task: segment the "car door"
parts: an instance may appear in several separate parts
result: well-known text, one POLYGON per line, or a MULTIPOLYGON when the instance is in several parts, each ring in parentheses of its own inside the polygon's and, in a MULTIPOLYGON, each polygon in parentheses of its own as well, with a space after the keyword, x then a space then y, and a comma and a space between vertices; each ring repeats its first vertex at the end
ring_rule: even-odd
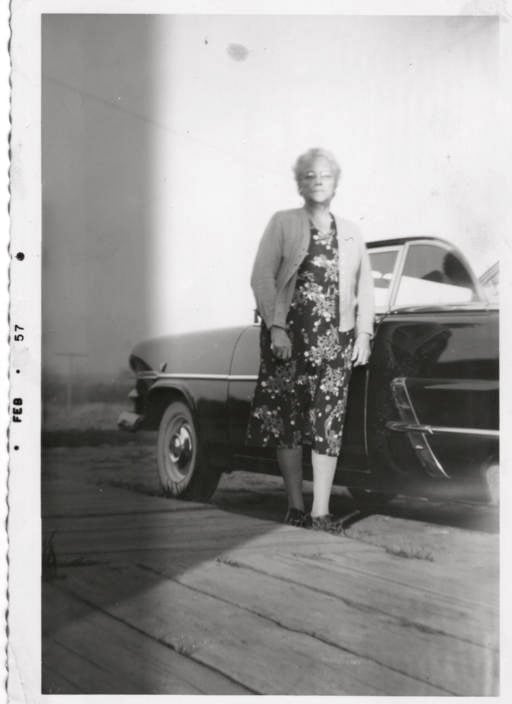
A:
POLYGON ((245 454, 251 452, 250 448, 246 448, 245 436, 249 418, 250 408, 258 376, 260 354, 259 349, 259 341, 260 325, 256 323, 246 327, 239 337, 234 349, 230 371, 228 390, 229 437, 231 446, 235 452, 245 454))
POLYGON ((407 243, 402 255, 401 274, 394 287, 390 310, 381 320, 374 343, 368 379, 367 438, 370 466, 377 474, 385 469, 399 476, 428 478, 433 481, 466 478, 479 479, 482 469, 497 453, 498 403, 498 315, 482 298, 477 281, 462 256, 447 243, 434 240, 421 240, 407 243))
MULTIPOLYGON (((347 404, 342 450, 338 470, 338 482, 350 484, 359 482, 359 475, 369 474, 371 470, 368 464, 368 446, 367 423, 369 374, 371 362, 370 357, 370 365, 352 368, 347 404)), ((376 317, 375 326, 375 336, 377 335, 383 315, 388 311, 397 269, 399 264, 402 245, 385 245, 370 248, 369 254, 374 284, 376 317)))

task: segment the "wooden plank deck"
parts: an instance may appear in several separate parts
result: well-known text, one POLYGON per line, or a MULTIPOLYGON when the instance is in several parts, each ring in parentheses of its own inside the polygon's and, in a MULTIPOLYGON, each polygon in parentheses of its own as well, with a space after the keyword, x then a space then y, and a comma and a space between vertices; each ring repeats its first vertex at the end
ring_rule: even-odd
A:
MULTIPOLYGON (((58 565, 55 577, 43 585, 43 692, 48 693, 92 693, 355 695, 495 695, 498 689, 498 625, 497 536, 451 529, 449 538, 464 557, 455 559, 436 552, 434 559, 406 559, 379 543, 371 517, 349 537, 310 532, 207 505, 180 502, 91 482, 82 476, 66 477, 48 477, 43 494, 43 534, 53 533, 58 565)), ((388 521, 391 538, 403 544, 405 531, 410 530, 409 540, 425 538, 427 547, 433 527, 423 523, 395 519, 388 521)))

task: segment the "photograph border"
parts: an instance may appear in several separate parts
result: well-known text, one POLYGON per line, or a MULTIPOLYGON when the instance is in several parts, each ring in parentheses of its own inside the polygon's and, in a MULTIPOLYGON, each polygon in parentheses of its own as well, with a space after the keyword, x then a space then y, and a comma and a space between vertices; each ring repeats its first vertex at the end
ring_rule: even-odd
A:
MULTIPOLYGON (((503 175, 504 199, 512 184, 508 166, 512 157, 510 137, 511 112, 512 2, 476 0, 468 2, 441 0, 427 2, 355 1, 284 2, 279 0, 262 0, 258 2, 232 2, 199 0, 193 3, 158 0, 108 0, 89 2, 74 0, 12 0, 10 56, 11 66, 12 100, 10 140, 10 245, 1 268, 10 270, 8 285, 10 301, 8 331, 10 338, 9 379, 9 410, 13 408, 14 399, 22 399, 22 423, 13 423, 9 412, 8 458, 5 470, 5 484, 7 493, 8 534, 0 548, 9 549, 5 564, 8 582, 7 610, 8 698, 13 701, 45 701, 66 704, 68 695, 41 695, 41 567, 40 556, 41 534, 40 510, 41 496, 40 466, 41 444, 41 181, 41 14, 90 14, 254 14, 429 15, 488 15, 500 17, 501 87, 500 123, 498 128, 502 136, 503 152, 496 155, 497 167, 503 175), (14 341, 15 325, 23 329, 23 341, 14 341)), ((511 696, 510 610, 510 562, 501 539, 501 695, 495 699, 506 701, 511 696)), ((502 322, 506 323, 512 292, 511 278, 505 276, 512 262, 509 236, 511 221, 509 208, 503 222, 500 247, 502 322)), ((503 354, 500 385, 505 392, 501 404, 501 427, 507 430, 510 417, 510 371, 503 354)), ((506 537, 509 520, 505 508, 511 496, 511 482, 505 471, 502 476, 500 517, 501 535, 506 537)), ((502 466, 508 469, 511 449, 505 431, 502 452, 502 466)), ((509 350, 510 325, 502 328, 500 350, 509 350)), ((146 695, 130 696, 130 701, 145 701, 146 695)), ((74 695, 68 700, 76 704, 83 697, 74 695)), ((242 702, 247 697, 231 697, 242 702)), ((277 701, 285 697, 271 697, 277 701)))

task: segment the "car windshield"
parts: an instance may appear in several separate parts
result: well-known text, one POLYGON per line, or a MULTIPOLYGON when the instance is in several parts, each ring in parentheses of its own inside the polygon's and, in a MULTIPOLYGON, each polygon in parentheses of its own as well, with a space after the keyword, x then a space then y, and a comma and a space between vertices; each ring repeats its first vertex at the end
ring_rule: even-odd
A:
POLYGON ((454 251, 438 245, 419 243, 409 246, 395 302, 395 307, 434 305, 461 304, 476 300, 478 296, 471 276, 465 264, 454 251))

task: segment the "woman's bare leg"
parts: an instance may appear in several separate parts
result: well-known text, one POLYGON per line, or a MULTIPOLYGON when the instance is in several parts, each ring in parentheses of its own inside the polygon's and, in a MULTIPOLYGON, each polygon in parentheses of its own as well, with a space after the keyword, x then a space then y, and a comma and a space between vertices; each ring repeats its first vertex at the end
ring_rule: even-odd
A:
POLYGON ((304 511, 304 505, 302 487, 303 479, 302 456, 302 447, 296 448, 277 448, 277 458, 280 470, 283 476, 288 498, 288 504, 289 508, 294 508, 304 511))
POLYGON ((313 449, 312 454, 313 480, 313 503, 311 511, 312 517, 324 516, 329 514, 329 502, 338 458, 326 455, 317 454, 313 449))

